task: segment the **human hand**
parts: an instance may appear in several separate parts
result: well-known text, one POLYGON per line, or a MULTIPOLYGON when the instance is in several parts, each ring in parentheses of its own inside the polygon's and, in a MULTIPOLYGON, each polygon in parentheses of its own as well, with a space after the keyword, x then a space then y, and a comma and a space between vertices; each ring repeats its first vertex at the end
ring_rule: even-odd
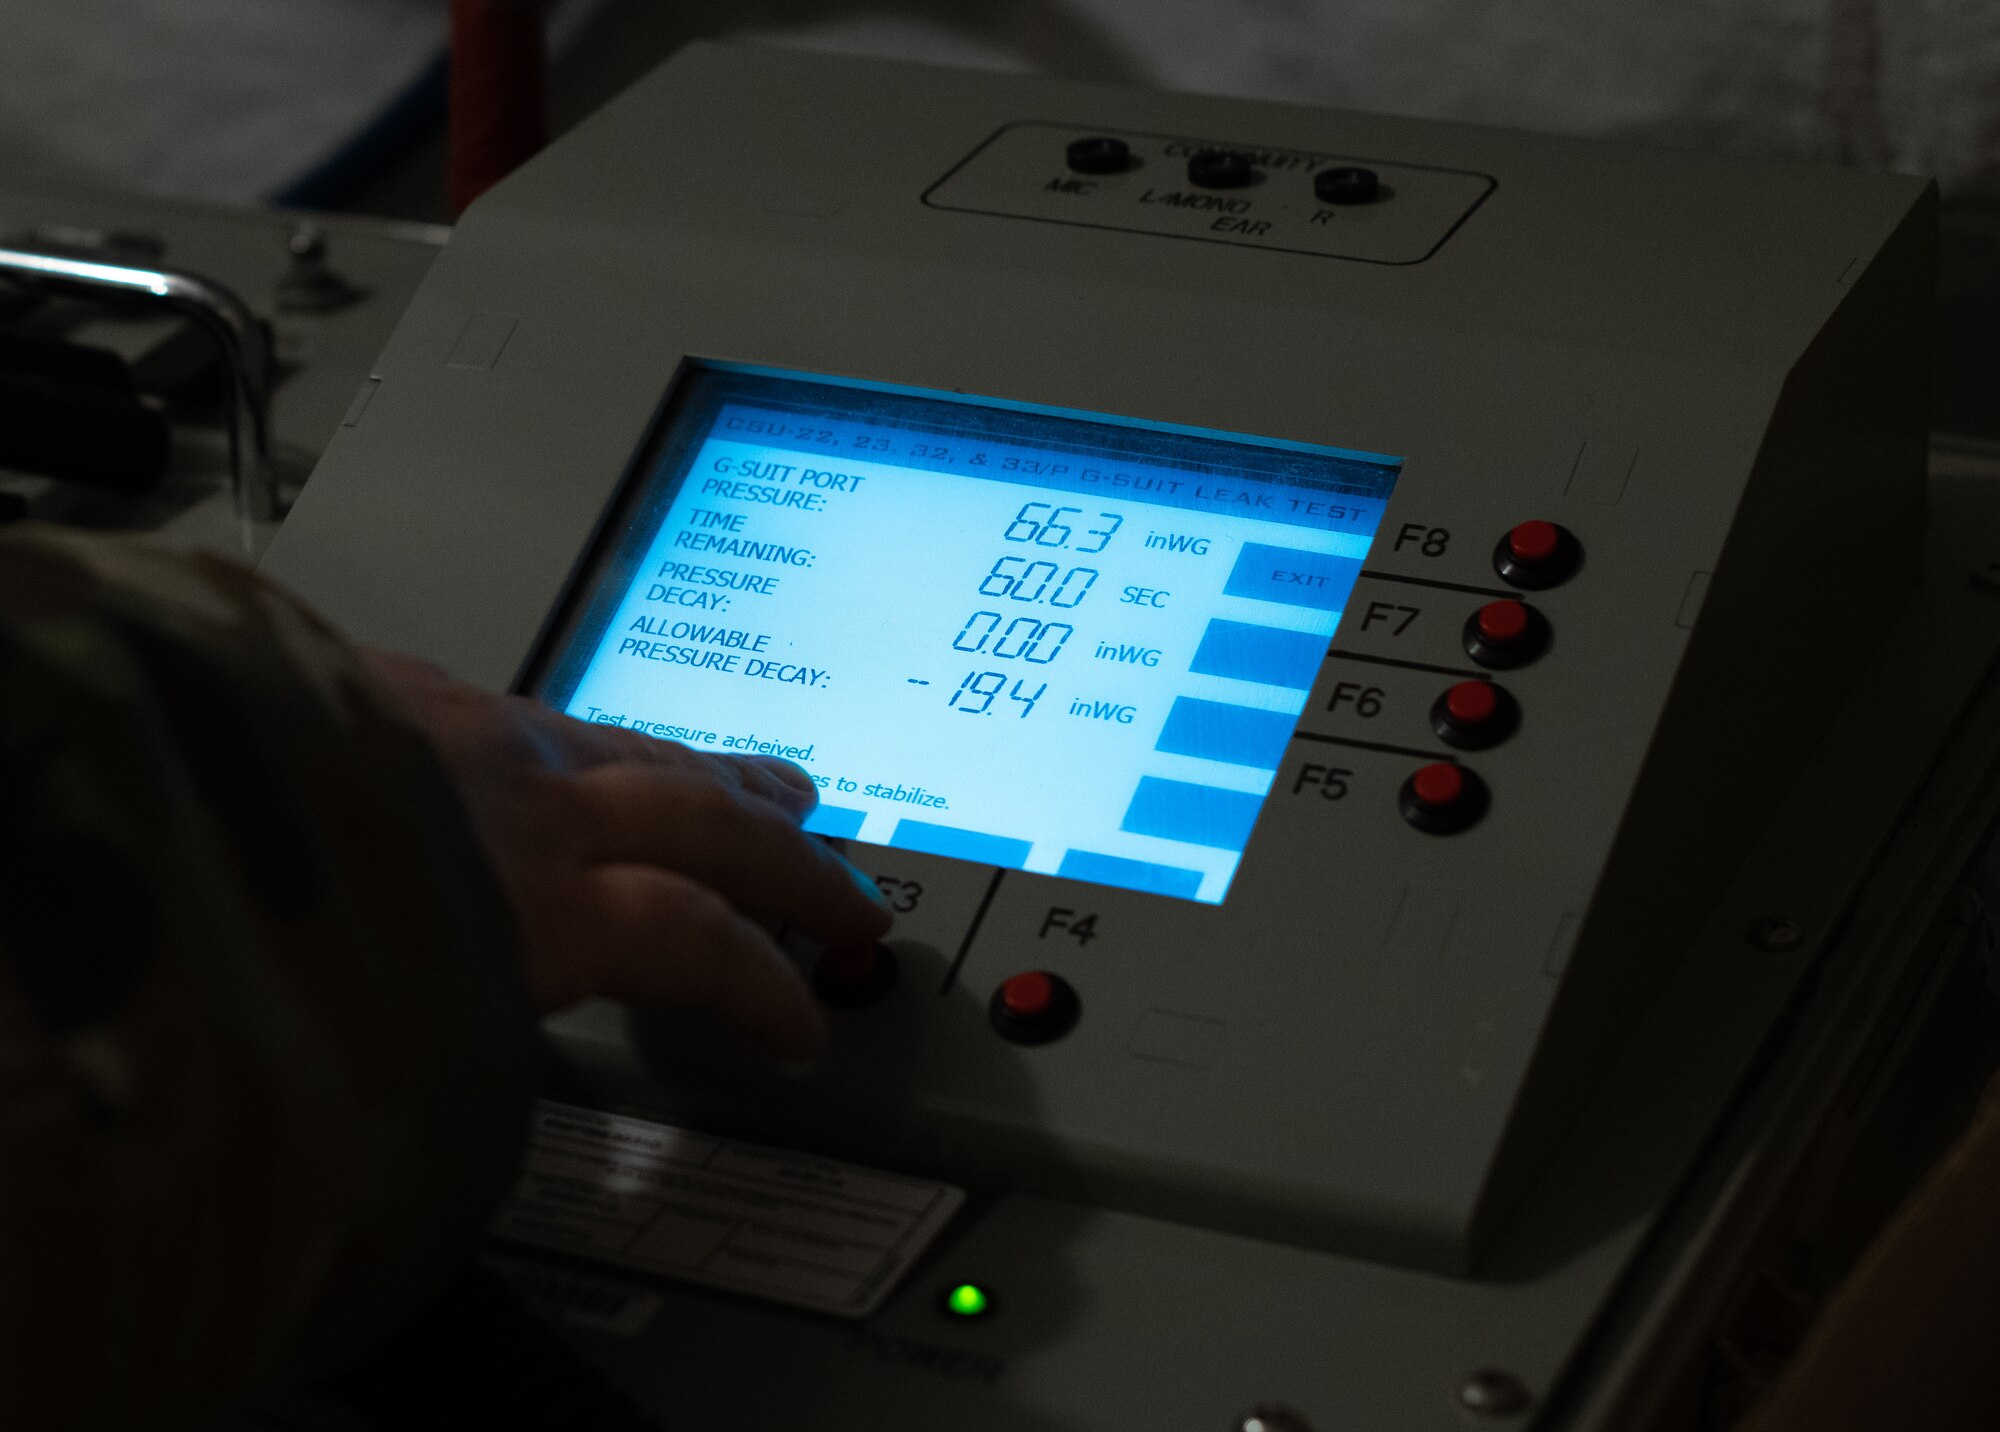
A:
POLYGON ((831 945, 875 941, 892 920, 874 886, 828 846, 798 829, 818 798, 809 776, 792 764, 770 758, 711 755, 612 726, 585 724, 524 697, 497 697, 452 679, 427 662, 371 650, 366 659, 403 714, 427 736, 452 774, 514 909, 530 988, 544 1009, 556 1010, 595 995, 645 1003, 708 1008, 777 1055, 814 1055, 824 1042, 824 1019, 798 971, 758 922, 782 922, 831 945))

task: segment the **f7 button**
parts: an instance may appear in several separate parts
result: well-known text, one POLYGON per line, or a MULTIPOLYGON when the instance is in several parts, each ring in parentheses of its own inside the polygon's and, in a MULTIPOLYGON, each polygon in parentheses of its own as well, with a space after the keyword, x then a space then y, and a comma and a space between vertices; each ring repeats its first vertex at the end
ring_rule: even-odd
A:
POLYGON ((1488 668, 1509 669, 1525 665, 1540 656, 1549 644, 1551 634, 1548 622, 1538 611, 1517 600, 1504 599, 1484 604, 1468 618, 1463 631, 1464 648, 1474 661, 1488 668))

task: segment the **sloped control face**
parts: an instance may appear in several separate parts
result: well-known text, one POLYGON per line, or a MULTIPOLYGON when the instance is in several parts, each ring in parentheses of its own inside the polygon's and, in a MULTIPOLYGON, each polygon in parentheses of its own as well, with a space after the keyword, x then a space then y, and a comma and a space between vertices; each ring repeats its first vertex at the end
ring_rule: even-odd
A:
POLYGON ((1489 194, 1496 181, 1483 174, 1367 157, 1287 149, 1240 141, 1027 122, 1004 127, 927 192, 924 201, 933 208, 1116 230, 1391 265, 1416 264, 1430 257, 1489 194))
MULTIPOLYGON (((1543 966, 1566 909, 1517 835, 1522 786, 1502 769, 1524 719, 1547 724, 1542 702, 1513 688, 1545 667, 1552 621, 1522 593, 1396 455, 712 361, 684 369, 527 681, 528 689, 569 714, 718 752, 776 755, 806 769, 821 794, 807 829, 843 839, 899 916, 886 948, 826 951, 793 943, 838 1026, 835 1049, 806 1085, 775 1087, 691 1030, 645 1041, 644 1059, 671 1068, 675 1113, 783 1143, 804 1139, 894 1166, 929 1155, 898 1142, 900 1129, 943 1131, 962 1156, 1054 1193, 1083 1178, 1132 1207, 1331 1246, 1361 1235, 1400 1258, 1445 1261, 1550 988, 1543 966), (1458 551, 1465 580, 1433 581, 1423 569, 1458 551)), ((1561 584, 1566 528, 1530 520, 1501 538, 1507 560, 1561 584)))
MULTIPOLYGON (((670 1069, 674 1115, 782 1143, 804 1140, 892 1166, 930 1165, 901 1131, 950 1140, 954 1168, 996 1166, 1044 1193, 1090 1185, 1134 1208, 1332 1246, 1359 1237, 1402 1258, 1445 1261, 1552 983, 1541 973, 1565 908, 1537 868, 1519 868, 1521 785, 1502 770, 1523 719, 1548 722, 1519 669, 1543 670, 1550 623, 1487 563, 1488 541, 1453 534, 1397 456, 831 377, 706 363, 684 369, 527 684, 564 712, 711 751, 779 756, 809 772, 821 795, 807 829, 843 839, 899 917, 887 947, 823 950, 793 942, 836 1026, 835 1049, 806 1083, 774 1085, 693 1029, 639 1034, 647 1063, 670 1069), (1432 581, 1421 567, 1462 550, 1487 582, 1432 581)), ((1541 525, 1525 524, 1522 562, 1554 550, 1541 525)))

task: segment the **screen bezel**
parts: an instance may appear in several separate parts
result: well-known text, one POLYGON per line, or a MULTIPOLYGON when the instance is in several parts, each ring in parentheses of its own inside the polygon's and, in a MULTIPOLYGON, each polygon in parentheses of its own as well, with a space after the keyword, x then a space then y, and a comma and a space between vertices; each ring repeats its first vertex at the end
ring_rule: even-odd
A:
MULTIPOLYGON (((676 503, 722 408, 745 396, 708 379, 766 380, 941 404, 1157 435, 1154 441, 1184 439, 1355 463, 1388 470, 1387 492, 1365 494, 1387 505, 1401 480, 1408 460, 1392 455, 1125 416, 839 376, 688 357, 679 365, 590 542, 574 569, 514 691, 563 711, 592 661, 632 579, 632 574, 676 503), (608 590, 620 594, 607 602, 601 598, 608 590), (661 473, 671 458, 671 476, 661 473)), ((854 838, 839 838, 838 843, 892 849, 854 838)), ((1380 522, 1369 536, 1371 548, 1383 527, 1380 522)))

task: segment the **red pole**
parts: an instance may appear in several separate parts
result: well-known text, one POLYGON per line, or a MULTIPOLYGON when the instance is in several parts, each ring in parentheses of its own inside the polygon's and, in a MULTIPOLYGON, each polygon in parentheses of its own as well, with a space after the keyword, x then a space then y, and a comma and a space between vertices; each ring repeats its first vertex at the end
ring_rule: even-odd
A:
POLYGON ((454 212, 461 213, 479 196, 540 150, 546 141, 546 66, 543 0, 451 0, 452 38, 450 101, 450 199, 454 212))

